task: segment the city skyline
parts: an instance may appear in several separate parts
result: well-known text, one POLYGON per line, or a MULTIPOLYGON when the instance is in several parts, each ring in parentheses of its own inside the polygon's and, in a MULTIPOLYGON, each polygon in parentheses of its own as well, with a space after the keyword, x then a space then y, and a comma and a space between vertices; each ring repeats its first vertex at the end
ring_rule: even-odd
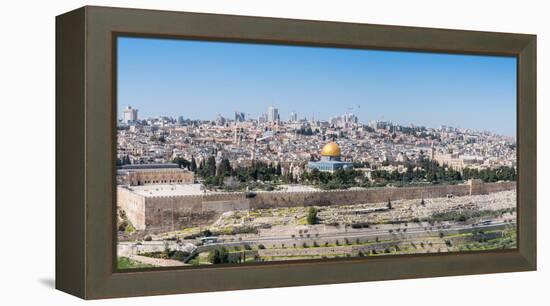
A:
POLYGON ((256 119, 272 105, 277 107, 282 121, 287 121, 291 113, 297 113, 299 118, 327 120, 332 116, 353 112, 364 125, 372 120, 390 121, 402 125, 412 124, 430 127, 445 125, 484 131, 515 137, 516 121, 515 58, 505 57, 439 54, 304 47, 136 38, 118 38, 118 87, 119 117, 123 106, 128 105, 140 110, 140 118, 166 115, 211 121, 219 114, 232 119, 236 110, 256 119))
MULTIPOLYGON (((267 123, 272 122, 269 117, 270 108, 273 107, 278 111, 280 111, 276 106, 269 106, 266 112, 262 113, 257 117, 251 117, 247 113, 235 111, 232 115, 226 115, 218 114, 208 119, 200 119, 190 118, 180 115, 161 115, 141 117, 133 121, 151 120, 155 121, 161 118, 168 118, 178 122, 180 117, 185 120, 198 120, 204 122, 215 122, 221 115, 228 123, 237 121, 240 122, 251 120, 258 123, 267 123), (245 114, 244 120, 237 120, 234 116, 240 116, 245 114)), ((439 126, 429 126, 419 125, 412 122, 408 124, 403 124, 398 122, 379 120, 367 120, 363 121, 358 119, 357 123, 368 126, 378 123, 386 123, 394 126, 413 127, 421 127, 434 130, 449 128, 456 128, 462 130, 469 130, 475 132, 487 132, 496 135, 508 137, 515 139, 515 135, 509 135, 499 134, 489 130, 479 130, 463 126, 454 126, 443 124, 439 126)), ((291 112, 286 120, 280 119, 280 122, 293 123, 301 122, 301 120, 308 120, 308 124, 310 119, 304 116, 300 117, 296 112, 291 112)), ((316 122, 330 122, 330 119, 341 118, 347 115, 356 116, 351 111, 350 113, 336 114, 328 118, 315 118, 316 122)), ((120 112, 119 122, 125 124, 129 124, 124 117, 128 107, 133 111, 140 111, 127 104, 120 112)))

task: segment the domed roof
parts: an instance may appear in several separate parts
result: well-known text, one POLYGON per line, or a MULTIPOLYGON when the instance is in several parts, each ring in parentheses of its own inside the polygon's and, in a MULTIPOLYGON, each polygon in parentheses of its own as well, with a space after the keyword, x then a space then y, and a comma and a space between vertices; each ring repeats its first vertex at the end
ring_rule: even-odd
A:
POLYGON ((330 142, 324 146, 321 152, 321 155, 324 156, 338 157, 341 155, 341 151, 339 146, 334 142, 330 142))

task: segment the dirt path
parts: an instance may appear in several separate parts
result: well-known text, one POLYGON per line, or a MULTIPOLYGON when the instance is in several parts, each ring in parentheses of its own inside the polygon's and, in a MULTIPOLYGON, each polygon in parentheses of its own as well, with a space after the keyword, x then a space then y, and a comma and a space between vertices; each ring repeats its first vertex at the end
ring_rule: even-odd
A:
POLYGON ((155 258, 137 255, 128 255, 129 258, 133 260, 152 265, 157 266, 181 266, 186 265, 186 264, 176 260, 164 259, 155 258))

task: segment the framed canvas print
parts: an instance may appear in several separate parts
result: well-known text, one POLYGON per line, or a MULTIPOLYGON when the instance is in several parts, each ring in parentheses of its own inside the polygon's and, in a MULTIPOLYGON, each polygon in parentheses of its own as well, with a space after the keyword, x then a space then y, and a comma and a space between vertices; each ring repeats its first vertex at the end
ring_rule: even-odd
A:
POLYGON ((536 38, 532 35, 419 28, 98 7, 85 7, 57 17, 57 112, 56 287, 85 299, 225 290, 536 270, 536 38))

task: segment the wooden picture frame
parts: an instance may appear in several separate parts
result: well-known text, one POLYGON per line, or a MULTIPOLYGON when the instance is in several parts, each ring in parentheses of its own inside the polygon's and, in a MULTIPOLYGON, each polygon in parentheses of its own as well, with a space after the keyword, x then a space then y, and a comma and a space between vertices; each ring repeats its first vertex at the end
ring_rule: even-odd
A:
POLYGON ((56 17, 56 288, 84 299, 89 299, 307 285, 504 272, 536 270, 536 36, 531 35, 315 21, 100 7, 87 6, 56 17), (345 48, 395 50, 465 54, 505 55, 517 57, 517 132, 518 154, 518 248, 514 250, 443 254, 400 255, 362 259, 346 259, 206 267, 192 269, 170 268, 154 270, 116 271, 115 198, 116 96, 114 55, 116 37, 121 34, 134 36, 317 46, 345 48))

